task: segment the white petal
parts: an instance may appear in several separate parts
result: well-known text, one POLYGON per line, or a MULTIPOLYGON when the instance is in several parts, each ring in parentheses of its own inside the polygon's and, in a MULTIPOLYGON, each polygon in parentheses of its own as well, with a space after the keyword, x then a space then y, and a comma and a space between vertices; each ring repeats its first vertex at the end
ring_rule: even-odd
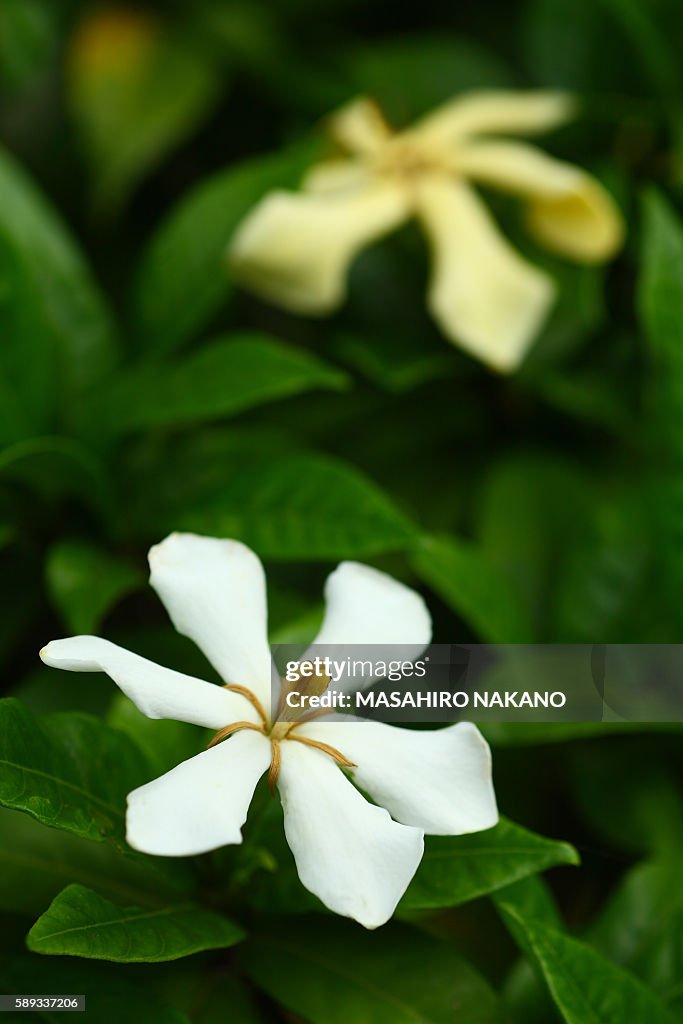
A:
POLYGON ((103 639, 92 636, 78 636, 51 642, 39 652, 42 660, 51 667, 80 672, 105 672, 145 715, 153 719, 171 719, 216 729, 238 720, 259 721, 251 704, 238 694, 231 693, 217 685, 191 677, 156 664, 103 639))
POLYGON ((311 315, 325 315, 341 304, 345 296, 347 270, 359 250, 405 221, 409 210, 409 196, 405 190, 387 183, 371 183, 361 188, 332 193, 291 193, 280 191, 269 194, 257 205, 238 228, 230 249, 231 266, 236 277, 246 288, 293 312, 311 315))
POLYGON ((622 244, 624 235, 623 220, 612 198, 596 180, 579 168, 552 158, 532 146, 510 142, 483 142, 468 146, 457 159, 462 172, 476 180, 523 196, 529 200, 528 225, 541 243, 567 257, 584 262, 598 262, 610 258, 622 244))
POLYGON ((419 193, 418 209, 433 250, 434 268, 428 298, 430 310, 446 335, 473 355, 500 371, 511 371, 518 365, 542 325, 554 297, 554 285, 548 276, 528 263, 508 244, 477 195, 465 183, 435 176, 422 186, 419 193))
POLYGON ((252 731, 242 731, 181 764, 161 777, 131 792, 128 797, 127 826, 127 841, 132 847, 145 853, 162 856, 193 856, 225 845, 241 843, 241 828, 245 821, 256 783, 270 765, 270 744, 263 735, 252 731))
MULTIPOLYGON (((424 600, 417 592, 383 572, 359 563, 347 561, 340 564, 327 579, 325 586, 326 609, 322 625, 311 647, 303 657, 326 656, 342 662, 349 657, 361 659, 370 657, 370 652, 362 649, 368 645, 379 645, 385 649, 376 651, 376 660, 389 660, 414 661, 430 643, 432 633, 431 618, 424 600)), ((335 689, 342 690, 357 686, 358 680, 349 679, 346 684, 343 679, 335 683, 335 689)), ((369 685, 373 677, 368 674, 363 677, 362 685, 369 685)))
POLYGON ((378 106, 370 99, 361 97, 348 104, 328 119, 328 128, 334 140, 350 152, 361 155, 372 155, 382 147, 390 137, 391 133, 378 106))
POLYGON ((293 741, 283 741, 282 746, 282 764, 278 783, 283 805, 287 841, 294 855, 299 876, 304 886, 320 898, 328 908, 341 915, 353 918, 368 928, 378 927, 389 919, 418 867, 423 851, 423 834, 421 830, 393 822, 386 810, 369 804, 347 779, 328 755, 293 741))
POLYGON ((272 665, 267 636, 266 584, 263 568, 257 557, 248 547, 236 541, 175 533, 150 550, 151 584, 163 602, 177 631, 193 640, 227 683, 245 686, 252 690, 266 707, 270 706, 272 665))
POLYGON ((414 731, 376 722, 322 722, 300 725, 298 733, 333 746, 358 766, 351 770, 354 781, 380 805, 388 809, 394 819, 436 835, 458 835, 492 828, 499 819, 491 775, 491 759, 488 745, 474 725, 466 722, 431 731, 414 731))
POLYGON ((572 97, 565 93, 548 91, 486 91, 468 93, 438 108, 415 125, 410 134, 432 141, 453 142, 467 136, 492 133, 533 134, 545 132, 567 121, 573 113, 574 103, 572 97))

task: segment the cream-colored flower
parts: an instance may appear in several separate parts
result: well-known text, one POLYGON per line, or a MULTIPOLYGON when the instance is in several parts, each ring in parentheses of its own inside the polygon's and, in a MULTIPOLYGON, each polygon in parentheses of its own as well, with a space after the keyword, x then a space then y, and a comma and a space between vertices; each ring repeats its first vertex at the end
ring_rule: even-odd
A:
MULTIPOLYGON (((433 731, 411 731, 376 722, 342 721, 273 722, 269 713, 273 668, 267 637, 265 577, 258 557, 239 542, 175 533, 150 551, 151 583, 165 605, 177 630, 195 641, 226 682, 222 687, 164 668, 95 636, 82 636, 53 641, 40 652, 45 664, 72 671, 106 672, 146 716, 183 721, 216 730, 209 748, 128 795, 127 840, 137 850, 160 856, 189 856, 243 841, 241 831, 257 782, 266 772, 281 796, 286 834, 302 883, 332 910, 373 929, 388 920, 421 861, 424 833, 455 835, 491 828, 498 820, 488 747, 475 726, 466 722, 433 731), (353 783, 376 802, 370 804, 353 783)), ((345 561, 329 576, 325 589, 326 611, 315 645, 380 644, 416 659, 431 639, 431 619, 420 595, 378 570, 345 561)))
POLYGON ((510 371, 518 365, 546 317, 554 297, 554 281, 545 273, 530 264, 506 241, 473 186, 480 184, 516 194, 526 202, 526 225, 536 240, 551 250, 578 262, 595 263, 609 259, 623 242, 623 222, 615 204, 603 187, 583 170, 553 158, 526 143, 504 137, 545 132, 569 118, 573 103, 563 94, 540 92, 486 92, 467 94, 448 103, 403 132, 392 132, 371 100, 360 98, 329 119, 331 135, 349 156, 315 165, 306 176, 300 193, 277 191, 266 196, 238 227, 228 252, 235 277, 247 288, 290 311, 313 316, 329 314, 344 301, 348 266, 362 248, 415 215, 421 223, 431 244, 434 262, 427 305, 447 337, 499 371, 510 371))

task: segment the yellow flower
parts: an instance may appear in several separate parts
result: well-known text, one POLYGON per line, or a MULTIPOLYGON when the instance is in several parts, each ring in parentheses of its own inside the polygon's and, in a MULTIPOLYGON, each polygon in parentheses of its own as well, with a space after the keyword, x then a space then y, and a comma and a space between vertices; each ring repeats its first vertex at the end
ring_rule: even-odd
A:
POLYGON ((464 95, 442 106, 405 131, 393 133, 372 101, 361 97, 330 118, 331 135, 349 156, 316 164, 306 176, 300 193, 278 191, 268 194, 240 224, 229 250, 234 275, 244 286, 292 312, 314 316, 329 314, 344 301, 348 266, 362 248, 415 215, 423 226, 432 248, 433 268, 428 294, 429 309, 447 337, 501 372, 517 367, 547 315, 554 298, 555 286, 549 275, 528 263, 503 237, 473 186, 480 184, 513 193, 526 201, 526 226, 538 242, 561 255, 586 264, 608 260, 622 243, 625 228, 613 200, 598 182, 582 170, 551 157, 524 142, 499 136, 535 134, 553 128, 571 115, 572 101, 564 94, 542 92, 483 92, 464 95))

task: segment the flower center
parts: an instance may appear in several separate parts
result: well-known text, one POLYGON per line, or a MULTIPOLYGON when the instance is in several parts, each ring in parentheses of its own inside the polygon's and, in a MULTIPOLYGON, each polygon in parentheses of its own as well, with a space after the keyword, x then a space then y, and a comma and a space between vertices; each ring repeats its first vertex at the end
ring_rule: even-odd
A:
POLYGON ((399 179, 405 183, 413 183, 426 173, 449 169, 446 159, 436 148, 400 135, 397 135, 384 146, 375 158, 374 169, 377 174, 399 179))
POLYGON ((234 722, 218 730, 207 746, 207 750, 239 731, 248 730, 259 732, 271 742, 271 760, 268 775, 268 784, 273 797, 280 771, 282 758, 281 743, 286 740, 298 742, 318 750, 329 756, 341 767, 357 767, 354 763, 347 758, 337 749, 326 743, 295 733, 295 730, 313 716, 309 716, 299 721, 290 722, 276 721, 271 724, 261 702, 251 690, 246 687, 234 684, 224 684, 224 688, 232 692, 238 693, 247 699, 255 709, 260 719, 260 725, 245 720, 234 722))

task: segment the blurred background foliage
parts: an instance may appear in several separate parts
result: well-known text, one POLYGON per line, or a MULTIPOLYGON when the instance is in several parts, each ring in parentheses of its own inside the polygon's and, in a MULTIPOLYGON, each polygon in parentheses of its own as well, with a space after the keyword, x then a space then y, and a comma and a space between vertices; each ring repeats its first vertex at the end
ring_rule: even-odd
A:
MULTIPOLYGON (((34 713, 94 711, 150 759, 129 778, 150 777, 198 749, 194 730, 140 720, 104 677, 58 676, 38 667, 37 650, 50 637, 96 631, 175 668, 212 677, 196 651, 174 634, 146 582, 145 551, 173 528, 241 538, 259 553, 269 569, 271 625, 276 639, 299 639, 314 632, 324 577, 341 557, 371 561, 423 590, 435 617, 437 642, 677 642, 681 639, 683 564, 683 95, 683 14, 677 0, 559 0, 403 5, 355 0, 197 1, 103 5, 72 0, 1 0, 0 25, 0 656, 3 691, 34 713), (543 142, 544 148, 592 171, 613 191, 630 225, 626 250, 607 270, 573 267, 532 247, 519 228, 517 206, 494 196, 496 214, 519 246, 558 278, 561 299, 521 370, 512 378, 497 377, 440 338, 423 307, 428 264, 423 240, 409 227, 365 252, 353 267, 348 305, 328 321, 301 320, 260 303, 233 286, 223 257, 235 225, 268 189, 293 184, 326 142, 315 126, 327 112, 360 92, 371 94, 399 126, 461 90, 490 87, 571 89, 581 95, 581 117, 543 142)), ((269 825, 246 861, 225 861, 255 891, 239 912, 255 931, 236 957, 201 952, 178 967, 115 967, 20 953, 28 926, 63 886, 74 881, 126 905, 151 888, 188 892, 188 882, 93 843, 78 815, 61 832, 4 809, 0 816, 5 990, 89 991, 100 1020, 194 1021, 239 1020, 448 1021, 455 1001, 462 1021, 589 1022, 683 1020, 682 759, 679 734, 580 726, 492 729, 499 801, 506 816, 578 846, 584 865, 552 873, 553 898, 533 872, 573 858, 561 844, 462 892, 457 867, 419 912, 419 929, 393 925, 371 936, 327 917, 288 926, 289 946, 279 949, 261 914, 312 909, 269 825), (495 890, 497 910, 517 944, 540 969, 556 1008, 523 964, 488 903, 443 909, 495 890), (301 957, 301 950, 328 951, 322 977, 301 957), (582 1003, 561 971, 568 962, 589 1003, 582 1003), (578 946, 557 928, 562 921, 587 941, 578 946), (351 983, 333 965, 349 958, 351 983), (627 967, 615 980, 609 960, 627 967), (402 1010, 389 998, 399 985, 402 1010)), ((1 789, 3 803, 44 818, 1 789)))

